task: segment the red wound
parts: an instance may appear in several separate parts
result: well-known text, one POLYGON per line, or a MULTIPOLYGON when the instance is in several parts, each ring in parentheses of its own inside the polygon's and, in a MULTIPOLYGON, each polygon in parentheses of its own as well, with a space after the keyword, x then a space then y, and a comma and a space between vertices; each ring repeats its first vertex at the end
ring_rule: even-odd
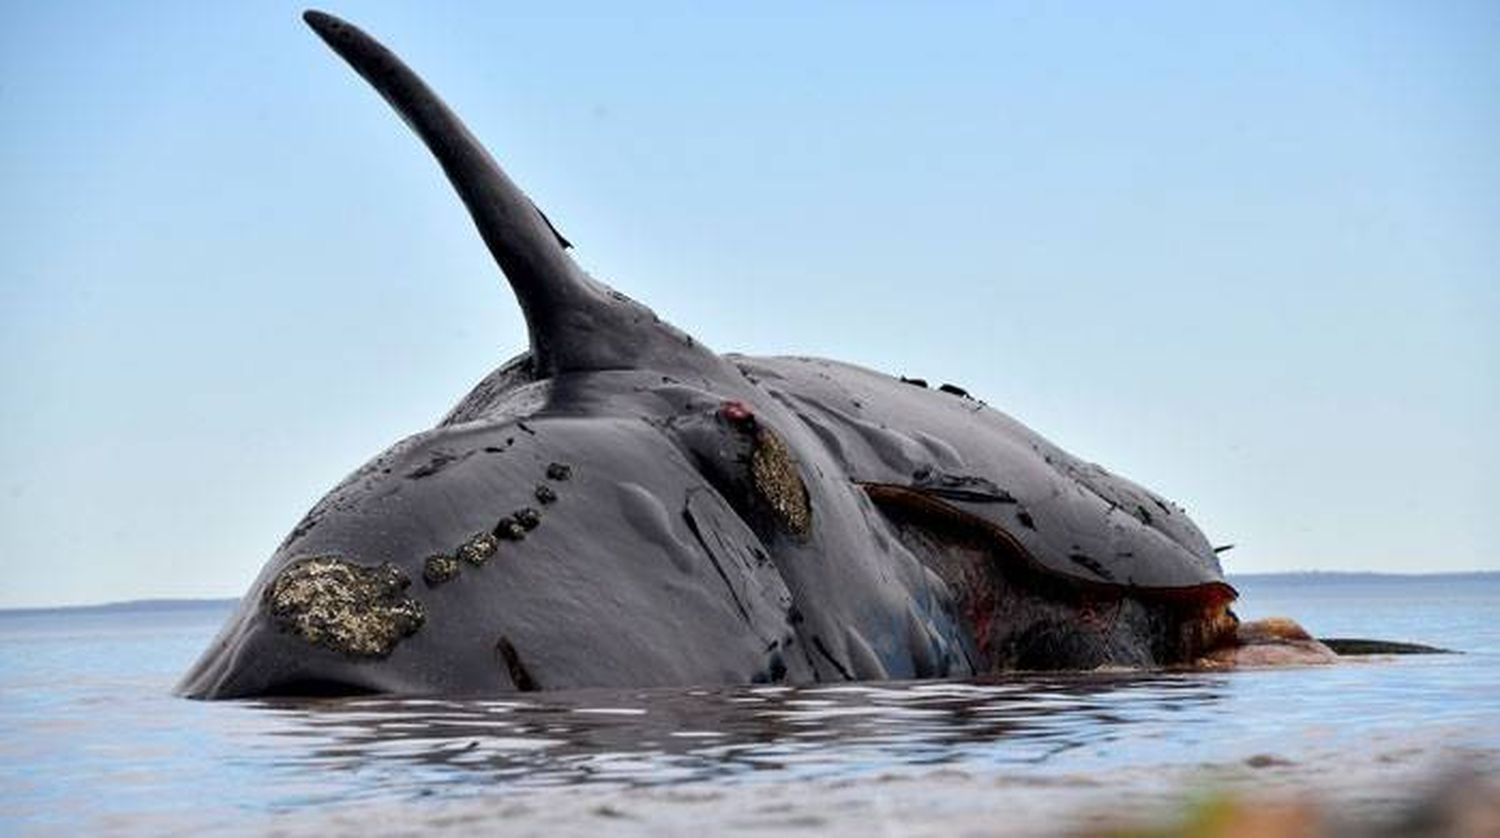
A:
POLYGON ((732 424, 741 425, 753 423, 755 419, 753 412, 743 402, 732 400, 723 402, 719 410, 719 415, 732 424))

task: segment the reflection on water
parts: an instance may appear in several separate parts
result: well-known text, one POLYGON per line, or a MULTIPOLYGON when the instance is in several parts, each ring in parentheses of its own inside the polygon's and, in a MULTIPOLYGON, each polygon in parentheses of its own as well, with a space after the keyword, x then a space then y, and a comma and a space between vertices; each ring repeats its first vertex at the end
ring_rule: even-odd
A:
POLYGON ((371 697, 206 703, 173 698, 169 687, 223 621, 226 606, 92 613, 0 614, 0 825, 67 831, 163 817, 170 825, 240 823, 246 815, 317 811, 328 803, 408 801, 538 793, 541 788, 638 789, 684 784, 719 789, 756 784, 834 783, 939 772, 995 782, 1107 785, 1112 794, 1138 798, 1180 786, 1182 776, 1228 764, 1296 765, 1304 777, 1345 775, 1357 764, 1378 772, 1413 755, 1459 748, 1494 762, 1500 746, 1500 640, 1492 616, 1500 611, 1500 583, 1414 595, 1412 591, 1282 591, 1291 608, 1277 609, 1276 591, 1245 591, 1259 603, 1342 633, 1392 637, 1383 627, 1400 624, 1399 638, 1464 647, 1466 655, 1379 661, 1324 668, 1230 673, 1099 673, 976 681, 548 693, 452 700, 371 697))
POLYGON ((393 773, 454 783, 520 788, 574 784, 653 785, 688 781, 752 779, 757 771, 818 777, 906 767, 982 764, 1036 766, 1076 748, 1107 748, 1131 728, 1201 723, 1219 697, 1223 677, 1093 677, 980 682, 932 682, 799 688, 759 687, 715 690, 582 691, 515 700, 348 699, 257 702, 258 706, 279 721, 268 748, 299 754, 300 768, 343 773, 382 771, 381 764, 403 765, 393 773))

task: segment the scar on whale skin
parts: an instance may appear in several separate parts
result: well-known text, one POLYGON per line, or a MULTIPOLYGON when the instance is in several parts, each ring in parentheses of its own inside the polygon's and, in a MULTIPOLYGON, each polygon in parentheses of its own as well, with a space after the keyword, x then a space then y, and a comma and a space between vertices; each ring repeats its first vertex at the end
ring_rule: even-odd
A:
POLYGON ((369 568, 334 556, 322 556, 297 560, 281 571, 265 595, 268 608, 281 629, 297 634, 309 643, 354 657, 385 658, 403 638, 415 633, 426 620, 421 604, 402 593, 410 584, 409 577, 391 563, 369 568))

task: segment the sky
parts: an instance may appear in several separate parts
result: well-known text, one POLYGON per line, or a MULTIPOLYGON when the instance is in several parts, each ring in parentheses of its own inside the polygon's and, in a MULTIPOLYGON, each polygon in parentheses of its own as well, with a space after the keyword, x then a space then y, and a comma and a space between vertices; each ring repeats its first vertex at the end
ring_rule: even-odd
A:
MULTIPOLYGON (((720 351, 822 355, 965 388, 1068 449, 1184 503, 1236 573, 1313 569, 1420 572, 1500 569, 1500 86, 1500 3, 1476 2, 619 4, 342 2, 328 8, 382 38, 439 91, 574 244, 582 265, 720 351)), ((158 597, 238 596, 305 510, 344 475, 401 437, 430 426, 490 369, 526 345, 521 315, 441 172, 401 123, 282 3, 0 3, 0 608, 158 597)))

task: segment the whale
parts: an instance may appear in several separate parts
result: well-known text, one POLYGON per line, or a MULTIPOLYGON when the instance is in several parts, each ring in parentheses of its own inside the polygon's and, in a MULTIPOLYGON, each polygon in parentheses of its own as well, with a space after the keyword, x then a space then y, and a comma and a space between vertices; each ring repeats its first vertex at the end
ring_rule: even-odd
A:
POLYGON ((527 347, 484 378, 433 427, 400 440, 344 478, 289 531, 222 629, 176 686, 182 696, 211 699, 290 695, 469 695, 563 689, 974 677, 1012 671, 1328 662, 1337 654, 1290 620, 1242 622, 1216 549, 1179 505, 1099 465, 1080 459, 962 389, 819 358, 721 354, 578 267, 568 241, 422 79, 375 38, 330 14, 310 10, 303 17, 312 30, 386 101, 437 159, 525 315, 527 347))

